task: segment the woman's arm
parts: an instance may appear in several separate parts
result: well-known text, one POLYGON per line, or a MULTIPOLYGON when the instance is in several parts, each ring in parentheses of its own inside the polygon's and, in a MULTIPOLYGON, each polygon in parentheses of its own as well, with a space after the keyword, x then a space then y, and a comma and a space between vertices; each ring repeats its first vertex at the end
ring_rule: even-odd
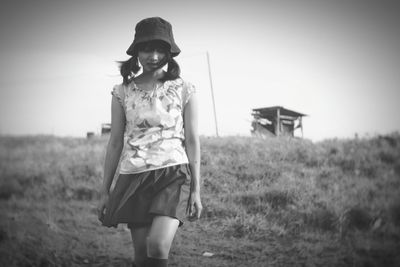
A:
POLYGON ((117 98, 114 96, 112 97, 111 112, 111 132, 109 140, 107 147, 104 165, 104 173, 103 182, 102 186, 100 190, 100 196, 98 204, 98 217, 101 222, 105 209, 108 200, 109 194, 110 189, 121 154, 123 147, 124 138, 125 122, 126 121, 125 116, 124 110, 117 98))
POLYGON ((184 109, 184 123, 185 143, 186 151, 188 156, 190 169, 192 174, 191 181, 191 191, 189 211, 189 217, 193 219, 201 217, 202 206, 200 198, 200 144, 198 132, 198 118, 197 101, 196 96, 194 93, 190 98, 184 109))
POLYGON ((111 131, 109 141, 107 147, 104 165, 104 172, 103 183, 101 191, 108 194, 110 189, 121 154, 123 147, 124 138, 125 122, 125 114, 123 108, 115 96, 112 97, 111 114, 111 131))

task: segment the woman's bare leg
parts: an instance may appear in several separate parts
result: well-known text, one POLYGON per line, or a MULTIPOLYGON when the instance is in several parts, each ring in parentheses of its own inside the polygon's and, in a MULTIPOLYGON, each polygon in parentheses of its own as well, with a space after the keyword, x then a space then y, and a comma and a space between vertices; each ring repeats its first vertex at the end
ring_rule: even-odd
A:
POLYGON ((134 247, 134 262, 136 266, 140 267, 144 266, 144 263, 147 257, 147 238, 150 228, 151 227, 142 227, 138 228, 132 228, 131 231, 131 235, 134 247))
POLYGON ((152 224, 148 235, 147 244, 147 255, 149 258, 162 259, 168 259, 169 252, 175 235, 179 225, 179 220, 168 216, 154 216, 152 224))

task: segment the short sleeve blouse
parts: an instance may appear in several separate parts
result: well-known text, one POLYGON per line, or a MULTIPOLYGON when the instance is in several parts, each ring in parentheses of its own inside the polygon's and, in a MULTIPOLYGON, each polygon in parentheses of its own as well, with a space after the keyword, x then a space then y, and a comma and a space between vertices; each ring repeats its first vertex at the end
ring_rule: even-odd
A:
POLYGON ((179 79, 164 82, 162 86, 152 92, 139 89, 133 81, 128 85, 119 84, 114 86, 111 94, 115 96, 124 109, 125 113, 126 121, 124 136, 124 148, 121 157, 120 173, 125 174, 142 172, 174 165, 188 163, 184 142, 183 111, 190 98, 196 91, 195 87, 190 83, 179 79))
POLYGON ((123 103, 124 95, 124 89, 122 85, 123 84, 119 84, 114 86, 112 91, 111 92, 112 95, 116 97, 119 103, 124 107, 124 101, 123 103))

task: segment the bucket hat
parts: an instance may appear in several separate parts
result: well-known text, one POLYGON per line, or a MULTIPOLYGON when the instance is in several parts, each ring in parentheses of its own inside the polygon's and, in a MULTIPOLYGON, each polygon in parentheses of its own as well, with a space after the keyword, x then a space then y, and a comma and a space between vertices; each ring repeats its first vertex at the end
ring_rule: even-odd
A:
POLYGON ((174 57, 178 55, 181 51, 174 41, 173 33, 171 24, 167 21, 159 17, 153 17, 147 18, 142 20, 138 22, 135 28, 135 34, 133 42, 130 46, 126 52, 128 55, 135 56, 137 55, 137 44, 149 41, 156 40, 160 40, 164 41, 169 44, 170 48, 171 56, 174 57))

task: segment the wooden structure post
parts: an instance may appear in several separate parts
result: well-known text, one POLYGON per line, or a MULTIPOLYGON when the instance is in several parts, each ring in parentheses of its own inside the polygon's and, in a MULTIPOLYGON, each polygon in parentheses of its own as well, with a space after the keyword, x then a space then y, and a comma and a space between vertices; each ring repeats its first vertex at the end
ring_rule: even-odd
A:
POLYGON ((299 120, 301 132, 302 139, 304 137, 303 134, 303 129, 302 116, 301 117, 300 115, 299 120))
POLYGON ((276 119, 275 130, 275 134, 276 136, 280 136, 281 129, 280 128, 281 123, 280 120, 280 108, 277 108, 276 113, 276 119))

